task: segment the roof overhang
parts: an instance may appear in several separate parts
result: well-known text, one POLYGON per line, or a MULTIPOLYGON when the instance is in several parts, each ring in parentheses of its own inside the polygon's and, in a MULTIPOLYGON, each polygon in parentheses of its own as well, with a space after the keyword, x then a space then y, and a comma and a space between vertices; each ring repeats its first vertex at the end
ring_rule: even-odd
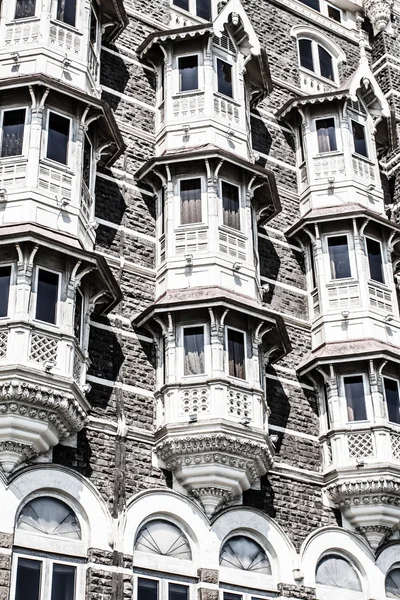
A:
POLYGON ((289 99, 275 114, 277 119, 285 119, 289 120, 294 112, 304 106, 318 104, 322 104, 327 102, 340 101, 350 97, 350 91, 347 89, 339 89, 316 95, 312 95, 300 96, 289 99))
POLYGON ((213 25, 209 24, 205 25, 197 25, 174 29, 169 29, 163 32, 154 32, 148 35, 144 41, 140 45, 137 49, 137 53, 140 58, 145 58, 153 46, 159 46, 167 43, 171 41, 183 41, 190 38, 201 37, 205 35, 210 35, 214 33, 213 25))
POLYGON ((103 35, 103 40, 109 42, 109 43, 116 39, 123 29, 127 26, 129 21, 124 5, 123 0, 100 0, 102 12, 102 25, 105 31, 103 35))

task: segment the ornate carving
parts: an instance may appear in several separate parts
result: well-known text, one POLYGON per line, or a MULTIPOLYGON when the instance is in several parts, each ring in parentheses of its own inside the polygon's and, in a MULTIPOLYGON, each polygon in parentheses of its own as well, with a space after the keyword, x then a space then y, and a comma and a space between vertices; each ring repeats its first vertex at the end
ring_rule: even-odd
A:
POLYGON ((385 30, 390 22, 391 17, 391 13, 394 2, 394 0, 363 0, 363 5, 366 16, 369 18, 373 27, 375 35, 381 31, 385 30))
POLYGON ((345 502, 363 496, 363 501, 371 495, 383 494, 382 498, 389 498, 391 495, 397 498, 400 504, 400 479, 396 479, 388 477, 378 477, 374 478, 349 480, 331 485, 327 487, 327 492, 331 499, 337 502, 345 502), (369 495, 364 497, 365 494, 369 495))

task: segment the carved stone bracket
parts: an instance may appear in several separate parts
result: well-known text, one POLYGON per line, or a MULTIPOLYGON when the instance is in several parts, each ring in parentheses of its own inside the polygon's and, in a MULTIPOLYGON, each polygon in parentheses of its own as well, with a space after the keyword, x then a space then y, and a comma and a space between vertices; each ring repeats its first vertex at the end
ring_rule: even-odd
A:
POLYGON ((363 0, 363 5, 366 16, 369 18, 373 27, 374 33, 376 35, 387 28, 390 22, 392 9, 393 8, 394 0, 363 0))

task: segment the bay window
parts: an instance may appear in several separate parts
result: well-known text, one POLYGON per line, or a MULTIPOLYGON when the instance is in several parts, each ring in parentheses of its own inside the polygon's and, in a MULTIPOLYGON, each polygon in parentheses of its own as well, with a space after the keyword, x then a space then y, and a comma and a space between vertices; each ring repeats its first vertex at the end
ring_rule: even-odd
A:
POLYGON ((47 150, 46 157, 49 159, 57 162, 66 165, 68 161, 68 152, 70 129, 70 119, 54 112, 49 112, 48 125, 48 129, 47 150))
POLYGON ((322 45, 318 44, 314 39, 302 38, 298 42, 298 46, 300 66, 310 71, 312 71, 317 75, 335 82, 334 58, 322 45))
POLYGON ((223 224, 234 229, 240 230, 240 213, 239 190, 238 186, 222 181, 221 184, 222 204, 223 212, 223 224))
POLYGON ((385 377, 383 380, 384 384, 384 392, 386 403, 387 408, 388 420, 393 423, 400 424, 400 417, 399 394, 399 385, 397 380, 385 377))
POLYGON ((204 348, 204 326, 196 326, 194 327, 183 327, 183 334, 184 358, 184 375, 197 375, 205 373, 204 348))
POLYGON ((201 194, 201 179, 199 178, 180 180, 180 200, 181 204, 180 208, 181 220, 181 224, 201 223, 202 219, 201 194))
POLYGON ((17 109, 7 110, 3 112, 1 136, 1 157, 8 157, 22 155, 23 153, 23 144, 26 112, 26 108, 21 109, 17 109))
POLYGON ((349 422, 367 420, 365 397, 363 375, 355 375, 353 376, 348 376, 343 378, 343 382, 347 408, 347 418, 349 422))
POLYGON ((230 376, 242 379, 246 379, 245 368, 245 337, 244 332, 229 328, 228 327, 227 332, 228 360, 228 372, 230 376))
POLYGON ((333 236, 328 238, 328 250, 330 263, 331 275, 331 279, 339 279, 351 277, 351 271, 349 254, 348 239, 346 235, 340 235, 338 236, 333 236))
POLYGON ((198 55, 188 56, 180 57, 178 61, 179 77, 179 88, 181 92, 197 90, 199 86, 198 83, 198 55))
POLYGON ((377 241, 370 238, 366 238, 366 244, 368 260, 370 276, 371 279, 380 283, 384 283, 384 278, 382 258, 381 248, 381 244, 377 241))
POLYGON ((232 71, 232 65, 218 58, 217 59, 217 86, 218 92, 233 99, 232 71))
POLYGON ((40 268, 39 267, 37 278, 37 289, 36 308, 35 319, 52 324, 56 324, 57 318, 58 297, 59 283, 59 274, 40 268))
POLYGON ((318 143, 318 149, 319 153, 323 153, 336 151, 337 149, 335 122, 334 118, 331 117, 329 118, 320 119, 316 121, 316 127, 318 143))

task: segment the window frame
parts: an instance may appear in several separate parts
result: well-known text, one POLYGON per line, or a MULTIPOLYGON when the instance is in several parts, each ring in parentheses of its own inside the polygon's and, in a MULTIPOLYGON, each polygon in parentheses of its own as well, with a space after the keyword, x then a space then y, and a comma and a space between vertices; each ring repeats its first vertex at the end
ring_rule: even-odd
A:
POLYGON ((367 135, 368 131, 366 119, 361 116, 349 111, 350 130, 351 136, 352 151, 352 155, 354 155, 362 160, 371 161, 371 152, 370 137, 367 135), (353 121, 364 128, 365 136, 365 145, 367 153, 367 156, 356 152, 355 147, 354 138, 353 121))
POLYGON ((324 82, 334 87, 339 86, 338 58, 333 54, 331 50, 326 47, 321 40, 315 39, 312 35, 311 31, 307 37, 306 32, 305 32, 297 37, 297 57, 299 70, 312 75, 320 79, 324 82), (321 74, 321 69, 318 46, 322 48, 331 56, 332 62, 333 79, 329 79, 321 74), (300 43, 299 45, 300 40, 309 40, 311 43, 311 52, 313 64, 315 70, 311 70, 301 64, 300 43))
POLYGON ((95 145, 88 132, 85 132, 84 135, 82 147, 82 181, 86 186, 90 194, 93 194, 95 185, 96 173, 95 166, 96 168, 95 153, 95 145), (84 182, 83 171, 84 164, 85 142, 87 141, 90 147, 90 165, 89 182, 89 186, 84 182))
POLYGON ((226 376, 235 381, 242 382, 247 382, 249 373, 248 372, 248 362, 247 339, 247 333, 245 330, 228 325, 225 325, 225 370, 226 376), (229 353, 228 330, 236 331, 243 334, 244 352, 244 378, 235 377, 229 373, 229 353))
POLYGON ((65 170, 70 170, 71 154, 72 151, 71 147, 73 139, 73 125, 74 119, 69 115, 59 110, 48 107, 46 111, 45 126, 43 138, 43 143, 42 160, 46 161, 53 166, 65 170), (67 145, 66 160, 65 164, 54 160, 47 157, 48 148, 49 132, 49 122, 51 113, 55 114, 63 118, 68 119, 69 123, 69 133, 67 145))
MULTIPOLYGON (((384 381, 383 382, 383 394, 385 402, 385 411, 387 420, 389 424, 397 426, 400 426, 400 419, 398 423, 394 421, 390 421, 389 416, 386 393, 386 387, 384 381)), ((395 382, 397 387, 397 391, 399 403, 399 415, 400 413, 400 384, 399 380, 392 376, 382 375, 383 380, 387 379, 395 382)))
POLYGON ((354 253, 354 245, 352 236, 349 231, 340 231, 323 236, 326 247, 324 249, 324 253, 326 256, 326 267, 329 274, 329 279, 326 283, 337 285, 338 282, 342 282, 351 281, 357 280, 357 277, 353 275, 357 273, 357 268, 356 261, 354 253), (340 237, 342 236, 346 236, 349 256, 350 271, 351 273, 350 277, 340 278, 333 278, 332 273, 330 261, 329 248, 329 238, 340 237))
POLYGON ((5 263, 0 262, 0 268, 10 267, 10 280, 8 296, 7 315, 0 317, 0 322, 5 321, 9 319, 13 316, 14 312, 15 302, 14 294, 15 278, 15 263, 7 261, 3 262, 5 263), (12 301, 10 304, 10 299, 12 301))
POLYGON ((347 426, 353 426, 353 428, 366 423, 370 423, 372 420, 372 414, 371 393, 367 374, 362 371, 355 371, 355 372, 340 374, 340 396, 342 400, 342 413, 344 416, 344 424, 347 426), (352 377, 360 377, 361 375, 362 379, 364 392, 364 401, 365 405, 366 419, 349 421, 348 417, 347 408, 347 400, 345 390, 345 379, 352 377))
POLYGON ((202 53, 198 51, 188 52, 176 55, 176 66, 174 70, 176 71, 175 83, 173 92, 173 96, 178 95, 187 95, 199 93, 204 92, 203 71, 202 53), (195 55, 197 58, 197 69, 198 87, 188 90, 181 90, 181 81, 180 68, 179 63, 182 58, 194 57, 195 55))
POLYGON ((78 23, 80 20, 80 5, 79 7, 80 0, 75 0, 75 24, 73 25, 61 20, 57 19, 58 0, 57 0, 52 3, 51 17, 51 21, 54 21, 57 25, 61 25, 63 27, 68 28, 74 31, 74 32, 79 31, 78 23))
POLYGON ((207 350, 208 342, 208 324, 205 322, 196 322, 190 323, 181 324, 180 329, 181 342, 179 345, 181 348, 181 352, 182 354, 180 362, 179 361, 180 367, 179 372, 181 372, 183 380, 191 379, 195 379, 207 376, 210 371, 209 358, 209 354, 207 350), (196 374, 185 374, 185 369, 184 364, 185 358, 184 335, 184 331, 191 328, 195 328, 198 327, 203 327, 204 345, 204 372, 196 374))
MULTIPOLYGON (((234 56, 233 54, 228 52, 224 53, 219 50, 214 51, 214 93, 229 101, 237 102, 236 95, 237 97, 236 74, 236 62, 233 60, 234 56), (229 96, 219 91, 218 86, 218 60, 229 65, 231 67, 232 89, 232 96, 229 96)), ((219 47, 213 46, 216 50, 219 47)))
POLYGON ((220 223, 222 227, 226 228, 230 231, 238 232, 243 233, 242 228, 242 224, 244 219, 242 217, 242 186, 225 178, 220 177, 218 187, 219 185, 219 192, 221 215, 220 223), (223 183, 228 184, 238 189, 238 194, 239 208, 238 212, 239 216, 239 228, 235 228, 228 225, 224 223, 223 193, 222 189, 223 187, 223 183))
POLYGON ((338 121, 338 118, 336 114, 329 114, 323 115, 323 114, 313 119, 313 127, 315 139, 315 146, 317 150, 313 157, 324 157, 328 155, 332 155, 337 154, 342 152, 342 142, 340 133, 340 129, 338 121), (334 123, 335 138, 336 144, 336 150, 331 150, 324 152, 319 151, 318 134, 317 121, 329 120, 327 119, 333 119, 334 123))
POLYGON ((388 286, 386 282, 387 279, 385 271, 385 266, 383 249, 383 245, 381 240, 373 236, 365 235, 365 256, 367 263, 369 277, 368 278, 369 282, 379 286, 383 286, 387 288, 388 286), (382 282, 372 279, 371 274, 369 262, 368 253, 367 240, 369 239, 379 244, 380 248, 381 263, 383 279, 384 281, 382 282))
POLYGON ((206 203, 206 199, 205 197, 207 192, 204 173, 195 171, 190 177, 186 176, 177 176, 176 183, 175 197, 177 198, 176 211, 176 218, 175 227, 180 229, 183 228, 191 228, 203 226, 207 225, 206 203), (182 213, 181 212, 181 182, 191 180, 194 179, 200 179, 201 215, 201 221, 192 223, 182 223, 181 220, 182 213))
POLYGON ((18 23, 35 19, 38 19, 38 0, 35 0, 35 7, 34 14, 30 16, 24 17, 16 17, 16 13, 18 0, 15 0, 15 2, 13 5, 13 9, 11 22, 15 22, 18 23))
POLYGON ((195 596, 194 581, 188 581, 189 578, 178 573, 165 571, 156 576, 154 573, 148 573, 147 570, 133 573, 133 588, 134 586, 133 600, 139 600, 138 595, 138 578, 157 581, 158 585, 158 595, 157 600, 169 600, 169 583, 187 586, 188 590, 188 600, 195 600, 195 596))
POLYGON ((24 109, 25 111, 24 131, 23 135, 22 150, 22 154, 10 156, 0 156, 0 161, 8 161, 16 160, 22 158, 27 157, 27 146, 29 146, 29 140, 26 138, 30 137, 26 135, 26 131, 28 124, 28 116, 29 106, 18 105, 12 107, 2 108, 0 118, 0 153, 2 148, 3 136, 3 130, 4 116, 5 112, 20 110, 24 109))
POLYGON ((202 17, 197 14, 197 4, 196 0, 188 0, 188 10, 177 5, 171 0, 170 3, 171 8, 180 12, 185 16, 190 15, 190 16, 200 20, 201 23, 205 23, 212 22, 215 17, 215 10, 214 1, 210 0, 210 20, 208 21, 202 17))
POLYGON ((33 288, 34 292, 33 313, 32 318, 35 322, 43 324, 47 326, 55 328, 59 328, 60 324, 60 320, 61 288, 63 280, 63 272, 37 264, 35 267, 34 284, 33 288), (58 275, 57 304, 55 314, 55 323, 46 322, 36 318, 36 314, 38 298, 39 269, 58 275))

